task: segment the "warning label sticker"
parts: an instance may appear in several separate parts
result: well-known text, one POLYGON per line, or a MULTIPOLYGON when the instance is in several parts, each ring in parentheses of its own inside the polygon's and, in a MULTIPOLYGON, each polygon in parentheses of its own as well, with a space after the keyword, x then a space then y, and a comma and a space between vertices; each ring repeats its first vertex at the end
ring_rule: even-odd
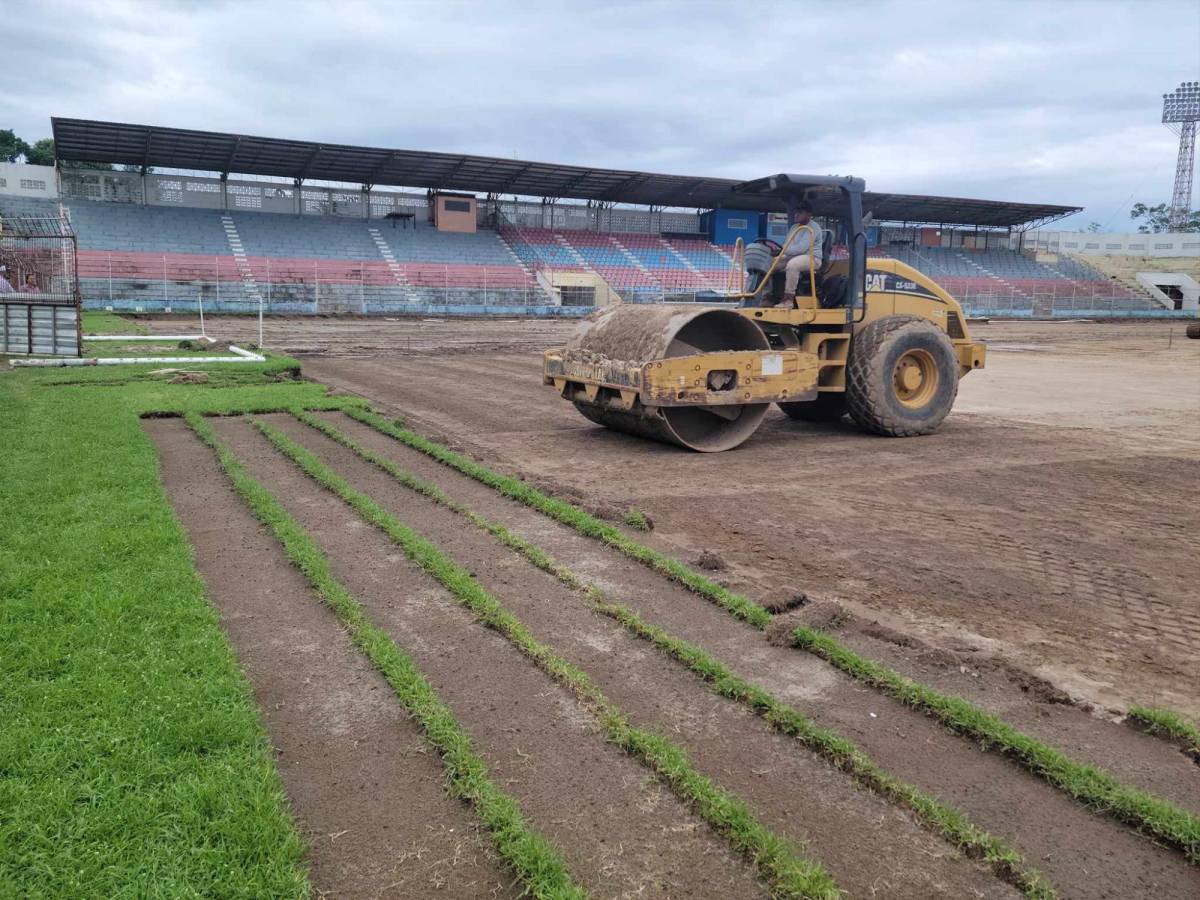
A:
POLYGON ((769 354, 762 357, 762 376, 782 375, 783 370, 783 357, 778 354, 769 354))

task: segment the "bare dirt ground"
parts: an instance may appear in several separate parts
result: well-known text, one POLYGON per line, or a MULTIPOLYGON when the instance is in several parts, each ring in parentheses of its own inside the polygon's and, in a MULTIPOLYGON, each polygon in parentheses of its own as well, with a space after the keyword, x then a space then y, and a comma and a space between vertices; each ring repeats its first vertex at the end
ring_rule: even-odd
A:
MULTIPOLYGON (((991 323, 975 329, 991 346, 987 369, 964 378, 955 411, 937 436, 901 441, 860 435, 850 424, 820 425, 794 422, 773 410, 755 437, 734 453, 701 456, 594 427, 539 382, 539 351, 562 341, 575 325, 564 321, 415 319, 394 321, 268 320, 267 345, 301 353, 330 333, 319 355, 304 355, 305 374, 370 400, 506 469, 592 501, 645 510, 655 522, 654 542, 688 560, 709 549, 726 562, 728 583, 764 598, 803 592, 836 597, 934 643, 1006 656, 1080 696, 1111 707, 1161 702, 1200 715, 1195 673, 1200 660, 1200 608, 1194 568, 1200 513, 1200 343, 1184 339, 1182 323, 991 323)), ((209 322, 224 337, 252 327, 246 319, 209 322)))
MULTIPOLYGON (((593 427, 540 382, 539 352, 564 340, 574 323, 507 320, 274 320, 267 321, 267 347, 301 353, 305 375, 357 394, 453 446, 610 517, 636 506, 656 523, 641 539, 691 564, 703 560, 713 577, 760 600, 837 599, 857 614, 838 633, 843 643, 943 691, 960 694, 1073 756, 1200 814, 1200 770, 1177 748, 1118 723, 1108 710, 1157 703, 1199 715, 1200 607, 1193 573, 1200 504, 1200 342, 1183 339, 1181 324, 997 323, 976 328, 991 345, 988 368, 964 380, 955 412, 931 438, 891 440, 861 435, 848 424, 809 426, 772 411, 757 435, 736 452, 703 456, 593 427)), ((308 479, 244 420, 213 423, 250 472, 276 494, 330 557, 335 572, 422 668, 532 821, 562 848, 574 872, 599 896, 754 896, 763 887, 696 816, 593 730, 564 693, 476 621, 340 500, 308 479)), ((861 788, 587 607, 560 583, 311 428, 281 414, 263 417, 464 566, 543 640, 586 672, 639 725, 671 736, 705 775, 741 796, 766 826, 808 845, 851 896, 1010 896, 1012 888, 919 825, 909 814, 861 788)), ((1200 872, 1178 853, 1086 808, 1012 762, 986 752, 811 655, 782 647, 671 581, 336 412, 322 419, 534 544, 614 597, 858 745, 887 771, 963 811, 978 825, 1007 840, 1070 897, 1196 896, 1200 872)), ((255 615, 282 616, 290 604, 315 603, 278 552, 255 552, 258 540, 232 511, 237 497, 203 493, 211 474, 192 458, 204 449, 189 435, 154 425, 169 490, 264 710, 309 662, 278 659, 256 643, 255 615), (234 588, 243 580, 277 586, 275 599, 258 611, 234 588), (237 525, 245 553, 222 554, 212 523, 237 525)), ((365 708, 389 702, 336 656, 325 689, 365 708)), ((280 767, 297 813, 335 819, 347 813, 280 767)), ((296 722, 266 716, 273 738, 301 747, 305 715, 320 739, 322 714, 300 696, 296 722)), ((256 322, 225 318, 208 324, 222 338, 253 340, 256 322)), ((487 853, 472 849, 473 865, 450 894, 489 874, 487 853)), ((296 621, 336 648, 331 627, 311 615, 296 621)), ((387 760, 404 743, 379 730, 372 747, 387 760)), ((300 763, 334 751, 336 734, 310 750, 300 763)), ((371 893, 367 883, 326 881, 350 894, 371 893)), ((398 777, 428 777, 428 759, 398 777)), ((378 776, 385 762, 349 760, 378 776)), ((453 817, 429 799, 430 816, 453 817)))

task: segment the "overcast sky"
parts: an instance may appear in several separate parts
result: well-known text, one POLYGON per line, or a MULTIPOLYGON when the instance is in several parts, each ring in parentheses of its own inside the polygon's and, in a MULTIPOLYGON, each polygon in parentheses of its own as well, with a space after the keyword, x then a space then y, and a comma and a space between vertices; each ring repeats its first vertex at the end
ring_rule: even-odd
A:
POLYGON ((1162 202, 1170 198, 1178 140, 1160 123, 1161 95, 1185 80, 1200 80, 1200 0, 1121 2, 806 2, 495 2, 325 3, 49 2, 23 4, 2 19, 6 82, 0 90, 0 124, 31 141, 49 135, 51 114, 400 148, 463 152, 681 174, 749 178, 779 171, 859 175, 870 189, 1084 205, 1081 224, 1093 220, 1123 231, 1131 201, 1162 202))

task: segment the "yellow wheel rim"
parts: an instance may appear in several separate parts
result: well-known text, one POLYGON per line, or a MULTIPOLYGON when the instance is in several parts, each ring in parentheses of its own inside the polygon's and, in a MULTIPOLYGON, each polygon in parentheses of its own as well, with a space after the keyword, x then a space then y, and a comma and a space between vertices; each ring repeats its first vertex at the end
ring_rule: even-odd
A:
POLYGON ((893 389, 898 400, 907 407, 917 409, 926 406, 936 393, 940 382, 940 375, 934 357, 928 351, 921 349, 911 349, 903 354, 897 362, 893 374, 893 389))

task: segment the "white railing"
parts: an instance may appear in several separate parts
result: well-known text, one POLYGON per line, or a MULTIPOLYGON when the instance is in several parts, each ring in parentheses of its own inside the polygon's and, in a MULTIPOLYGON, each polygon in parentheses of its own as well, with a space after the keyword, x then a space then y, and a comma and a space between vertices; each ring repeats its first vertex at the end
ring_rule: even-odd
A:
POLYGON ((326 260, 276 260, 250 257, 242 266, 233 256, 186 257, 161 254, 82 251, 79 258, 79 274, 84 300, 111 304, 140 300, 156 308, 185 305, 202 296, 206 303, 231 304, 257 302, 251 295, 256 289, 269 305, 302 307, 313 312, 338 311, 367 312, 377 306, 459 304, 508 307, 547 306, 548 300, 535 281, 514 266, 475 266, 426 263, 397 263, 402 277, 384 261, 326 260))

